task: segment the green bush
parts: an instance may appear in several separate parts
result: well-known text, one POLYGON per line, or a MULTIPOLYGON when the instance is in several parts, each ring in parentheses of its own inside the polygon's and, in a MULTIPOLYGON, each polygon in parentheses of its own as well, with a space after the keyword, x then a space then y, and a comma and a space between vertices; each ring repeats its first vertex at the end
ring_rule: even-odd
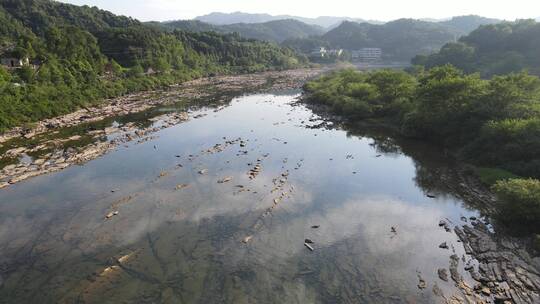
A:
POLYGON ((500 218, 507 222, 516 222, 525 225, 529 225, 536 233, 540 232, 540 181, 533 179, 510 179, 499 181, 492 187, 498 198, 499 212, 500 218))

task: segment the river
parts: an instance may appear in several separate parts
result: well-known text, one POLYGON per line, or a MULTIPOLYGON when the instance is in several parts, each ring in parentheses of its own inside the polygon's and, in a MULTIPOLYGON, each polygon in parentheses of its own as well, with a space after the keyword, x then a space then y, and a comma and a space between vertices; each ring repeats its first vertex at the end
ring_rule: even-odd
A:
MULTIPOLYGON (((448 268, 453 254, 459 258, 458 272, 470 286, 475 282, 463 266, 476 264, 452 231, 438 225, 442 221, 454 226, 481 216, 474 207, 466 203, 439 177, 452 172, 456 164, 441 151, 429 145, 396 137, 387 132, 364 129, 346 130, 325 120, 298 102, 299 91, 276 92, 238 95, 224 106, 191 109, 189 120, 161 130, 146 142, 127 142, 115 150, 85 164, 27 180, 0 190, 0 303, 439 303, 461 292, 454 282, 440 280, 437 269, 448 268)), ((161 107, 159 111, 181 111, 174 107, 161 107)))

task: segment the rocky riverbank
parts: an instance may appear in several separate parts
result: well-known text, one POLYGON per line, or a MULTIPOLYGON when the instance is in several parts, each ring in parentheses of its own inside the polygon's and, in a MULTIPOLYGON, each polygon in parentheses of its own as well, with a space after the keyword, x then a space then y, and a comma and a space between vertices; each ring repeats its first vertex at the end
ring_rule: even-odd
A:
POLYGON ((170 87, 166 90, 152 91, 132 94, 106 101, 102 105, 78 110, 72 113, 38 122, 32 128, 18 127, 10 130, 0 135, 0 144, 14 138, 23 137, 29 140, 39 134, 53 130, 101 120, 107 117, 125 115, 144 111, 155 106, 174 103, 179 98, 186 98, 190 99, 210 96, 212 91, 231 92, 246 90, 262 90, 291 89, 300 88, 306 80, 321 73, 321 69, 297 69, 299 70, 275 71, 252 74, 221 76, 198 79, 170 87))
POLYGON ((151 138, 152 134, 162 129, 173 126, 190 118, 187 112, 177 112, 161 115, 152 119, 151 127, 141 128, 132 123, 128 123, 121 126, 112 126, 65 138, 55 138, 50 139, 43 135, 58 133, 62 129, 90 123, 99 122, 111 117, 118 117, 150 110, 155 107, 173 104, 181 100, 191 100, 209 98, 218 94, 222 100, 231 94, 238 94, 244 91, 258 91, 296 89, 300 88, 306 80, 320 73, 319 69, 303 69, 299 70, 277 71, 253 74, 202 78, 171 87, 165 90, 133 94, 107 101, 102 106, 82 109, 72 113, 38 122, 31 129, 19 127, 0 135, 0 149, 5 146, 2 158, 20 161, 6 166, 0 170, 0 189, 32 177, 61 170, 75 164, 80 164, 96 158, 116 148, 120 145, 131 141, 144 142, 151 138), (10 145, 15 141, 21 141, 21 145, 10 145), (88 144, 74 145, 81 142, 91 142, 88 144), (24 145, 29 141, 33 141, 31 145, 24 145), (39 155, 32 158, 28 155, 39 155))

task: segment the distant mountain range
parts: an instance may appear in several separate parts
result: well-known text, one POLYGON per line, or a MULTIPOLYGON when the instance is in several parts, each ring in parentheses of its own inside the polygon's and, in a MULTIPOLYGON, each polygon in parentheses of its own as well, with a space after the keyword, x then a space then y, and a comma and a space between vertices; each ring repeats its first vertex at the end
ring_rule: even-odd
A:
MULTIPOLYGON (((359 18, 345 17, 323 16, 315 18, 310 18, 287 15, 254 14, 241 12, 227 13, 214 12, 209 14, 197 17, 193 19, 214 25, 226 25, 242 23, 250 24, 257 23, 265 23, 271 21, 290 19, 299 21, 311 25, 316 25, 329 30, 338 26, 345 21, 360 23, 383 24, 387 22, 372 20, 367 20, 359 18)), ((467 34, 481 25, 501 22, 502 20, 473 15, 460 16, 449 19, 419 19, 422 21, 438 23, 452 27, 463 34, 467 34)))
POLYGON ((345 21, 339 26, 318 37, 312 37, 301 39, 289 39, 282 44, 304 53, 306 53, 318 46, 324 46, 332 48, 342 48, 348 50, 356 50, 367 47, 382 48, 384 57, 389 60, 406 61, 419 54, 430 54, 437 51, 445 44, 456 40, 460 37, 468 34, 482 25, 500 22, 498 20, 475 16, 460 16, 445 21, 433 22, 411 19, 401 19, 382 24, 358 23, 345 21))
POLYGON ((500 23, 501 20, 472 15, 464 16, 459 16, 444 20, 431 20, 401 19, 385 23, 352 18, 334 17, 307 18, 291 16, 274 16, 266 14, 251 14, 238 12, 229 14, 221 13, 214 13, 191 20, 184 20, 164 22, 153 22, 152 24, 168 30, 183 30, 189 32, 200 32, 237 33, 242 37, 279 43, 303 53, 309 53, 316 47, 342 48, 348 50, 356 50, 367 47, 382 48, 386 59, 392 60, 407 61, 419 54, 427 55, 438 51, 446 43, 456 41, 460 37, 468 34, 482 25, 500 23))
MULTIPOLYGON (((399 20, 386 23, 367 22, 360 19, 333 17, 321 17, 312 19, 299 17, 283 16, 274 16, 263 14, 231 13, 233 14, 213 13, 193 20, 182 20, 157 23, 159 22, 151 22, 155 25, 170 30, 178 29, 190 32, 205 32, 212 31, 220 33, 230 33, 235 32, 246 38, 270 41, 280 43, 289 40, 310 39, 313 45, 319 44, 326 45, 329 44, 316 42, 321 38, 325 40, 333 35, 323 35, 328 32, 335 34, 334 30, 347 28, 347 31, 355 31, 351 29, 356 25, 359 35, 368 35, 377 29, 390 27, 394 24, 399 24, 399 20), (324 25, 334 24, 331 27, 326 27, 314 24, 315 20, 324 25), (292 19, 282 19, 267 21, 263 20, 290 17, 292 19), (304 20, 308 19, 311 23, 303 22, 298 19, 304 20), (234 21, 242 21, 239 23, 229 23, 234 21), (200 19, 212 21, 207 23, 200 19), (349 21, 344 19, 354 20, 349 21)), ((472 16, 461 16, 442 21, 429 21, 406 19, 400 20, 410 20, 407 24, 413 26, 412 30, 436 31, 441 32, 440 39, 445 40, 441 43, 434 44, 437 48, 448 42, 467 34, 484 24, 498 23, 500 20, 470 15, 472 16)), ((338 43, 329 43, 332 45, 347 48, 347 45, 362 45, 369 40, 369 37, 361 41, 357 40, 354 34, 350 32, 351 40, 338 43)), ((307 44, 299 42, 304 45, 303 49, 307 44)), ((407 33, 403 33, 405 38, 407 33)))
POLYGON ((178 29, 191 32, 205 32, 212 31, 220 33, 239 33, 242 37, 275 42, 280 43, 287 39, 304 38, 311 36, 318 36, 323 34, 327 31, 320 26, 307 24, 293 19, 287 19, 283 20, 277 20, 260 23, 241 23, 222 25, 218 25, 207 23, 197 20, 185 20, 157 23, 153 23, 170 30, 178 29))
POLYGON ((277 16, 266 14, 253 14, 240 12, 228 13, 223 13, 215 12, 207 15, 196 17, 195 20, 216 25, 226 25, 240 23, 262 23, 279 20, 290 19, 296 20, 311 25, 316 25, 325 28, 329 28, 337 26, 343 21, 366 22, 377 24, 383 23, 384 22, 366 20, 358 18, 343 17, 323 16, 315 18, 310 18, 287 15, 277 15, 277 16))

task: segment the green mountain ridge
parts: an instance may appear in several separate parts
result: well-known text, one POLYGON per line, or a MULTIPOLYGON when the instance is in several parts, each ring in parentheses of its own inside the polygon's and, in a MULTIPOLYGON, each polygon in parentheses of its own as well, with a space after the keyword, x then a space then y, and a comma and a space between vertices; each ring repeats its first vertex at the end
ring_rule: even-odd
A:
POLYGON ((458 16, 454 17, 449 20, 439 21, 438 24, 443 25, 449 28, 454 30, 458 35, 466 35, 479 27, 483 25, 494 24, 502 22, 500 19, 488 18, 480 16, 474 15, 468 15, 466 16, 458 16))
POLYGON ((383 22, 372 20, 366 20, 359 18, 346 17, 324 16, 313 18, 303 17, 288 15, 255 14, 240 12, 227 13, 214 12, 203 16, 196 17, 195 20, 215 25, 226 25, 242 23, 254 24, 257 23, 265 23, 271 21, 291 19, 307 24, 319 26, 325 28, 335 27, 344 21, 367 22, 378 24, 383 22))
POLYGON ((445 44, 439 52, 426 56, 418 56, 413 59, 412 63, 430 68, 447 64, 451 64, 469 73, 479 72, 482 76, 486 77, 520 71, 527 68, 531 74, 540 75, 540 58, 537 53, 540 48, 540 24, 532 19, 513 22, 507 22, 491 25, 485 25, 480 27, 466 36, 461 37, 458 42, 445 44))
POLYGON ((169 30, 173 30, 178 29, 193 32, 206 32, 211 31, 223 33, 239 33, 242 37, 280 43, 287 39, 302 38, 318 35, 322 35, 325 31, 322 27, 306 24, 296 20, 290 19, 285 19, 251 24, 245 23, 241 23, 225 25, 220 26, 211 24, 196 20, 183 20, 160 23, 151 23, 154 25, 161 26, 169 30))

